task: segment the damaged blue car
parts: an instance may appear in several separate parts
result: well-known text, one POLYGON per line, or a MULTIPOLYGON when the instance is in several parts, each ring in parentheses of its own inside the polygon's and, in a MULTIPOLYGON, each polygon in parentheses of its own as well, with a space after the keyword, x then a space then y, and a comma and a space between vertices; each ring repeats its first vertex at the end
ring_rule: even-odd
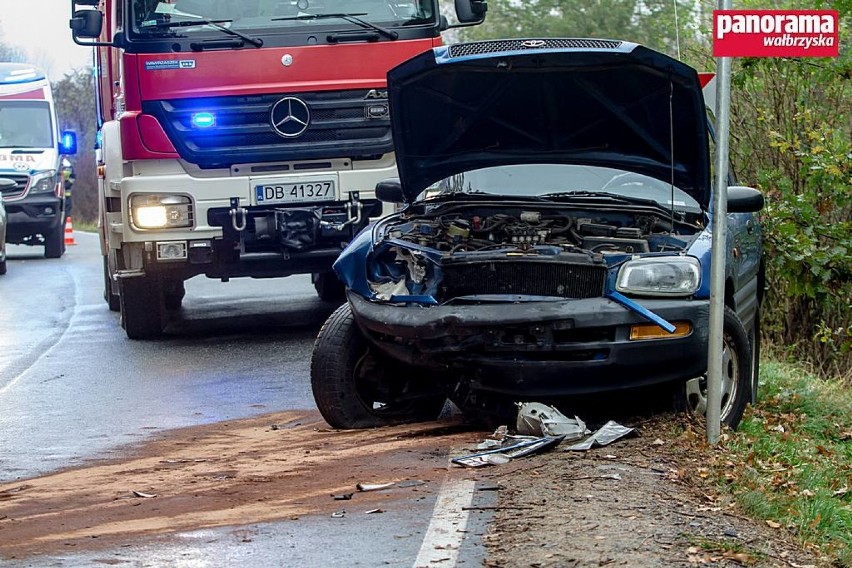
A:
MULTIPOLYGON (((369 226, 343 252, 333 268, 346 287, 348 301, 330 316, 316 340, 311 369, 312 389, 321 414, 334 427, 355 428, 435 418, 448 398, 468 414, 497 415, 518 401, 551 401, 573 396, 660 385, 669 386, 685 409, 705 410, 711 235, 711 128, 697 72, 689 66, 645 47, 622 41, 570 39, 516 40, 445 45, 396 66, 387 77, 399 179, 382 182, 375 190, 380 200, 404 204, 400 211, 369 226)), ((760 192, 733 184, 727 190, 729 236, 724 331, 723 421, 735 427, 757 389, 758 315, 762 281, 760 228, 753 215, 764 204, 760 192)))

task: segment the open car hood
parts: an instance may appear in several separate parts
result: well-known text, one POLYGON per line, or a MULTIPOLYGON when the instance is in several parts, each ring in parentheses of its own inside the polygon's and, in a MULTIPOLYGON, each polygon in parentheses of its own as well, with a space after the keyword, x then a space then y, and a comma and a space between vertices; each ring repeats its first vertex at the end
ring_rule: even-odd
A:
MULTIPOLYGON (((616 168, 646 175, 674 184, 706 207, 710 198, 707 117, 698 75, 693 68, 662 54, 636 44, 612 40, 548 39, 540 40, 507 40, 451 45, 427 51, 392 69, 387 76, 397 167, 407 201, 413 201, 427 186, 454 174, 487 167, 516 164, 581 164, 616 168)), ((585 188, 565 187, 566 191, 585 188)))

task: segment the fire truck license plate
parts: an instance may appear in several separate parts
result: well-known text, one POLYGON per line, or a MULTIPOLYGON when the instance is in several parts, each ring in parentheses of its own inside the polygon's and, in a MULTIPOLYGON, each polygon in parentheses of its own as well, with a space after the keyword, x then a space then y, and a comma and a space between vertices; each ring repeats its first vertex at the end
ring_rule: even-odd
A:
POLYGON ((315 180, 308 182, 298 182, 272 183, 255 186, 257 205, 266 204, 319 201, 335 200, 335 183, 331 180, 315 180))

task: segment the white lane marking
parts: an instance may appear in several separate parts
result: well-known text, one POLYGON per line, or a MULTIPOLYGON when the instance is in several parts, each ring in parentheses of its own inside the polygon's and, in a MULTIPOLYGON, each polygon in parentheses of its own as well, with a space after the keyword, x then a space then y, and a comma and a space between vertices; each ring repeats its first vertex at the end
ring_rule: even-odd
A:
POLYGON ((468 480, 451 480, 447 479, 441 487, 430 522, 417 557, 414 563, 414 568, 423 568, 438 565, 442 568, 452 568, 456 565, 470 514, 465 508, 471 506, 476 481, 468 480))

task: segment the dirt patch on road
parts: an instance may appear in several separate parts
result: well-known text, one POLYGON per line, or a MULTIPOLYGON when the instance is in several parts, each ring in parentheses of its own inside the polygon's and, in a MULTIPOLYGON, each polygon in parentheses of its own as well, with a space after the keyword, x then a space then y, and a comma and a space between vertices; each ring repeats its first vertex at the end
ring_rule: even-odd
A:
MULTIPOLYGON (((333 501, 330 495, 352 493, 359 482, 386 482, 412 479, 441 480, 446 474, 448 448, 470 440, 471 434, 460 434, 456 426, 429 424, 350 432, 331 431, 316 413, 282 413, 263 417, 178 430, 140 447, 125 459, 112 460, 0 487, 0 557, 16 558, 76 549, 99 549, 128 541, 132 537, 162 534, 193 529, 296 518, 300 515, 335 512, 351 501, 333 501)), ((411 497, 412 488, 356 494, 359 508, 371 509, 393 499, 411 497)))
POLYGON ((730 502, 690 479, 702 475, 702 454, 684 455, 682 451, 671 449, 672 440, 656 439, 653 433, 669 429, 661 423, 652 422, 641 429, 643 435, 584 453, 556 451, 490 470, 491 480, 502 485, 500 504, 491 532, 486 537, 489 567, 567 567, 628 566, 659 567, 704 565, 721 566, 783 566, 793 568, 813 567, 821 564, 820 560, 802 550, 783 532, 742 516, 730 502))

